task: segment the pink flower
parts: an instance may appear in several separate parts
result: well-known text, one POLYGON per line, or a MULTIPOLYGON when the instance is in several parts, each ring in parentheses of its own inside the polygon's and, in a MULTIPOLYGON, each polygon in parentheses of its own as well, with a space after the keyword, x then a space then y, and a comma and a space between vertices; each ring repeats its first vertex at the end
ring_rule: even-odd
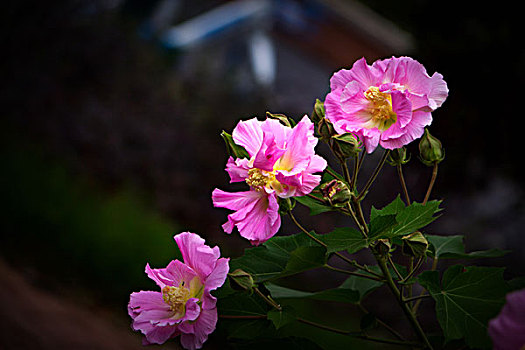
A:
POLYGON ((133 318, 132 326, 133 330, 140 330, 145 336, 143 341, 144 345, 155 344, 161 344, 174 337, 180 335, 182 346, 187 349, 199 349, 215 329, 217 319, 216 298, 209 293, 224 284, 229 269, 228 258, 220 258, 220 251, 218 247, 210 248, 199 235, 188 232, 183 232, 174 237, 183 257, 184 263, 177 260, 171 261, 165 269, 152 269, 147 263, 145 273, 160 286, 161 292, 151 291, 142 291, 131 294, 128 306, 128 314, 133 318))
POLYGON ((335 130, 339 133, 351 132, 359 135, 364 142, 369 154, 379 145, 387 149, 394 149, 399 148, 422 136, 425 126, 430 125, 432 118, 431 112, 440 107, 448 95, 448 87, 441 74, 435 73, 430 77, 423 65, 409 57, 393 58, 377 61, 369 66, 364 58, 356 61, 350 70, 343 69, 335 73, 330 80, 331 91, 326 97, 325 101, 326 117, 333 123, 335 130))
POLYGON ((498 316, 489 322, 488 332, 493 341, 494 349, 497 350, 516 350, 525 348, 525 289, 507 294, 506 303, 498 316))
POLYGON ((287 198, 295 196, 303 196, 311 192, 320 182, 321 176, 314 173, 323 171, 327 164, 323 158, 315 154, 314 149, 318 141, 313 134, 314 124, 305 116, 293 129, 282 124, 278 121, 273 119, 267 119, 261 122, 255 118, 239 122, 232 134, 235 143, 245 148, 251 159, 229 157, 225 170, 230 174, 231 182, 246 182, 250 187, 250 191, 231 193, 217 189, 213 191, 212 198, 215 206, 231 209, 236 212, 228 216, 228 221, 222 226, 226 233, 231 233, 235 225, 241 235, 256 245, 264 242, 276 234, 281 224, 280 220, 278 198, 287 198))

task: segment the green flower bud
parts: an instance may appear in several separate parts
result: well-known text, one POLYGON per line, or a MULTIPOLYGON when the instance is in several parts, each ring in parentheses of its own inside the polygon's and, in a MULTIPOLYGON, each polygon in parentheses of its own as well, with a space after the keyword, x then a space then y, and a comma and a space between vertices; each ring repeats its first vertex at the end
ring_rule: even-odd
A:
POLYGON ((334 142, 334 152, 340 159, 344 159, 356 156, 361 150, 360 148, 361 144, 357 137, 350 133, 346 133, 333 136, 332 139, 334 142))
POLYGON ((407 158, 407 151, 405 147, 400 147, 402 148, 395 149, 390 151, 387 160, 388 163, 393 166, 402 165, 408 163, 410 160, 410 156, 409 154, 407 158))
POLYGON ((279 121, 284 125, 291 128, 294 126, 295 126, 295 122, 283 114, 272 114, 272 113, 267 111, 266 113, 266 117, 271 119, 275 119, 279 121))
POLYGON ((291 198, 282 198, 278 197, 279 208, 279 212, 282 214, 288 214, 288 212, 294 208, 296 203, 295 199, 291 198))
POLYGON ((224 131, 222 131, 221 136, 223 139, 225 143, 228 155, 233 157, 236 158, 247 158, 249 159, 250 157, 247 151, 243 147, 236 144, 235 143, 231 135, 224 131))
POLYGON ((341 207, 345 206, 347 202, 351 199, 352 193, 344 182, 335 179, 327 183, 325 183, 320 186, 320 190, 323 196, 323 199, 328 202, 332 206, 337 207, 341 207))
POLYGON ((317 127, 317 129, 318 133, 323 141, 329 141, 332 136, 336 134, 335 130, 332 124, 328 119, 324 118, 323 118, 318 122, 317 127))
POLYGON ((324 118, 325 117, 325 113, 324 102, 319 100, 320 99, 316 99, 312 113, 311 118, 310 118, 314 124, 318 124, 320 120, 324 118))
POLYGON ((255 286, 253 278, 250 274, 245 271, 241 269, 236 269, 236 270, 228 274, 230 280, 230 284, 233 289, 242 290, 246 290, 251 291, 255 286))
POLYGON ((444 150, 440 141, 429 133, 428 129, 425 129, 425 132, 419 144, 420 158, 423 163, 428 166, 433 166, 433 165, 441 162, 445 157, 444 150))
POLYGON ((416 231, 406 236, 402 237, 403 243, 403 253, 407 255, 417 257, 421 257, 425 254, 427 250, 429 245, 427 240, 421 232, 416 231))

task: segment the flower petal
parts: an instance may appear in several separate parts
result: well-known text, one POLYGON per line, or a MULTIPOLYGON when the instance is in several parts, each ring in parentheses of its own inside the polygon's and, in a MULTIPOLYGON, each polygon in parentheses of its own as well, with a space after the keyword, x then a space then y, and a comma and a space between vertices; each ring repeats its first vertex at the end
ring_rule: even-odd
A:
POLYGON ((204 281, 214 268, 217 260, 220 255, 219 249, 213 249, 205 244, 205 241, 197 234, 188 232, 184 232, 174 236, 174 238, 182 254, 184 261, 184 263, 194 270, 199 276, 202 282, 204 281))
POLYGON ((261 128, 262 123, 255 118, 248 120, 239 122, 235 128, 232 133, 232 137, 236 144, 244 147, 251 157, 255 156, 261 146, 263 138, 263 132, 261 128))

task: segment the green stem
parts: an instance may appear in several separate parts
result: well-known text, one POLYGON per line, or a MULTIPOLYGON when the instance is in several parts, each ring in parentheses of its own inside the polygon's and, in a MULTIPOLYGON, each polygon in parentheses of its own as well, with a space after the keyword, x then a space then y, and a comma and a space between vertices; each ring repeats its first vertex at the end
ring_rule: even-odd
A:
POLYGON ((429 198, 434 185, 435 181, 437 177, 438 171, 438 164, 436 161, 434 164, 431 178, 426 194, 422 203, 424 205, 426 204, 429 198))
MULTIPOLYGON (((431 271, 435 271, 437 269, 438 261, 439 260, 437 257, 433 259, 432 268, 431 266, 431 271)), ((413 308, 413 312, 416 313, 418 308, 422 301, 423 300, 417 300, 413 308)), ((425 290, 423 290, 422 292, 421 290, 420 296, 422 296, 425 292, 425 290)))
MULTIPOLYGON (((375 276, 380 280, 384 277, 350 259, 338 252, 334 252, 334 254, 351 265, 375 276)), ((288 213, 291 219, 298 228, 309 237, 317 243, 325 248, 329 247, 325 243, 313 235, 302 226, 297 220, 293 214, 291 210, 288 213)), ((368 276, 369 279, 372 276, 368 276)))
POLYGON ((353 332, 342 330, 328 326, 324 325, 311 321, 307 320, 303 318, 298 317, 295 319, 300 322, 318 328, 332 332, 344 335, 359 335, 362 333, 360 332, 353 332))
POLYGON ((256 287, 252 289, 268 304, 274 308, 279 311, 282 311, 282 307, 263 293, 256 287))
POLYGON ((329 167, 325 168, 325 171, 330 174, 330 175, 336 179, 339 179, 339 174, 338 174, 334 172, 329 168, 327 168, 329 167))
POLYGON ((416 296, 409 298, 404 299, 403 302, 408 303, 418 300, 421 301, 421 299, 427 298, 432 296, 429 294, 421 294, 423 295, 416 296))
POLYGON ((375 254, 374 255, 382 272, 386 279, 386 283, 395 297, 398 301, 402 309, 416 333, 418 337, 426 346, 428 348, 432 350, 433 348, 426 336, 417 319, 410 308, 406 303, 401 302, 401 296, 400 292, 394 282, 386 264, 386 260, 382 257, 375 254))
POLYGON ((347 274, 363 278, 365 278, 377 281, 383 281, 383 278, 371 276, 369 275, 358 273, 359 272, 350 271, 342 269, 326 264, 323 267, 333 271, 347 274))
MULTIPOLYGON (((404 283, 410 279, 414 274, 421 266, 424 260, 423 258, 424 257, 420 258, 416 264, 416 266, 412 268, 412 266, 408 275, 403 279, 398 282, 400 283, 404 283)), ((410 259, 413 260, 413 258, 410 259)), ((411 266, 413 264, 412 262, 411 266)))
MULTIPOLYGON (((377 322, 382 326, 394 336, 398 339, 402 341, 405 341, 405 339, 394 329, 386 323, 380 319, 376 317, 377 322)), ((360 304, 358 304, 358 306, 361 310, 363 313, 368 314, 369 312, 365 307, 360 304)))
POLYGON ((265 319, 268 317, 265 315, 218 315, 219 318, 226 319, 265 319))
POLYGON ((358 338, 374 342, 389 344, 408 347, 417 347, 422 348, 422 345, 418 343, 412 342, 394 340, 381 338, 373 337, 371 337, 367 335, 356 336, 358 338))
POLYGON ((408 204, 409 206, 411 202, 409 196, 408 191, 404 177, 401 164, 396 165, 398 176, 400 180, 401 185, 405 198, 407 206, 408 204))
POLYGON ((400 281, 401 279, 402 281, 403 277, 401 274, 398 270, 393 261, 390 255, 388 256, 388 260, 393 269, 397 276, 400 281))
POLYGON ((377 166, 372 175, 367 182, 365 186, 357 198, 358 201, 360 201, 365 197, 367 192, 372 184, 375 180, 379 173, 385 163, 386 160, 389 153, 389 150, 385 150, 385 151, 380 161, 377 166))

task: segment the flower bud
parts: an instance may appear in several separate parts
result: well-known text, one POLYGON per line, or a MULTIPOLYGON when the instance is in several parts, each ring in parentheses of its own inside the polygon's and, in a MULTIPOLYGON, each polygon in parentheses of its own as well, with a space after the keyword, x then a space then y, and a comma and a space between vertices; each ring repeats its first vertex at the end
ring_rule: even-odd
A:
POLYGON ((243 147, 236 144, 235 143, 231 135, 227 133, 224 131, 222 131, 221 136, 223 139, 225 143, 228 155, 233 157, 236 158, 250 158, 249 154, 248 153, 243 147))
POLYGON ((331 138, 334 142, 334 151, 337 156, 341 159, 347 159, 345 158, 355 157, 361 150, 360 148, 361 144, 358 138, 351 133, 345 133, 343 134, 335 135, 331 138))
POLYGON ((255 287, 254 281, 252 276, 248 273, 245 271, 241 269, 236 269, 236 270, 228 274, 231 283, 230 284, 233 289, 244 290, 246 290, 251 291, 253 287, 255 287))
POLYGON ((332 124, 328 119, 324 118, 323 118, 318 122, 317 129, 318 133, 323 141, 329 141, 332 136, 336 134, 335 130, 332 124))
POLYGON ((323 196, 323 199, 328 202, 331 206, 338 207, 343 207, 349 201, 352 196, 352 193, 344 182, 335 179, 327 183, 325 183, 320 186, 320 190, 323 196))
POLYGON ((402 148, 395 149, 390 151, 387 160, 388 163, 393 166, 402 165, 408 163, 410 160, 410 155, 407 156, 407 151, 405 147, 400 147, 402 148))
POLYGON ((420 158, 423 163, 428 166, 432 166, 440 162, 444 159, 445 155, 444 150, 440 141, 429 133, 428 129, 425 129, 425 132, 419 144, 420 158))
POLYGON ((429 244, 427 240, 421 232, 416 231, 406 236, 402 237, 403 243, 403 253, 415 257, 422 257, 426 252, 429 244))
POLYGON ((295 199, 291 198, 282 198, 278 197, 279 208, 279 212, 282 214, 288 214, 288 212, 294 208, 296 203, 295 199))
POLYGON ((271 119, 275 119, 279 121, 284 125, 291 128, 292 127, 295 125, 286 115, 282 114, 272 114, 272 113, 267 111, 266 113, 266 117, 271 119), (291 124, 293 123, 294 125, 291 124))
POLYGON ((325 113, 324 102, 323 102, 318 99, 316 99, 312 113, 311 119, 314 124, 318 124, 320 120, 324 118, 325 117, 325 113))

